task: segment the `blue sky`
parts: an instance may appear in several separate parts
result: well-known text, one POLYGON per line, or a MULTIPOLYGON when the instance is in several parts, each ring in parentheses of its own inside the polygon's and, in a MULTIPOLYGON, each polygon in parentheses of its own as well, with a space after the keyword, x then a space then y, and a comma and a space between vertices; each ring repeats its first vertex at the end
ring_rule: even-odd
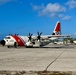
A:
POLYGON ((32 33, 36 34, 39 30, 39 32, 43 32, 43 36, 45 34, 51 34, 57 21, 60 21, 61 22, 61 26, 62 34, 76 34, 76 0, 0 0, 0 37, 3 37, 4 35, 13 34, 18 33, 16 34, 24 35, 28 35, 29 32, 32 33))

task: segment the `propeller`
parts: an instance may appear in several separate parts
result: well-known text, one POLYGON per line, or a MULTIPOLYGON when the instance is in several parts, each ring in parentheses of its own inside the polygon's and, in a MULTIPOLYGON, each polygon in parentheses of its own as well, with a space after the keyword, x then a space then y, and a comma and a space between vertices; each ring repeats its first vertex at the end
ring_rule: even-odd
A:
POLYGON ((15 36, 18 36, 20 34, 15 34, 15 36))
POLYGON ((31 41, 33 33, 32 35, 30 32, 28 38, 30 39, 27 41, 31 41))
POLYGON ((37 40, 40 41, 41 36, 42 32, 38 33, 40 32, 37 32, 38 36, 37 35, 37 40))

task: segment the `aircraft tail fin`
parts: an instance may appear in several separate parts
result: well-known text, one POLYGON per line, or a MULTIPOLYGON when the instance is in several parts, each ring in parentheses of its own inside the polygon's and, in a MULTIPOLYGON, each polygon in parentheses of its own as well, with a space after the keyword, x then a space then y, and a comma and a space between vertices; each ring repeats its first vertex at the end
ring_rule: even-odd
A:
POLYGON ((61 35, 61 29, 59 20, 56 24, 56 25, 53 31, 52 35, 61 35))

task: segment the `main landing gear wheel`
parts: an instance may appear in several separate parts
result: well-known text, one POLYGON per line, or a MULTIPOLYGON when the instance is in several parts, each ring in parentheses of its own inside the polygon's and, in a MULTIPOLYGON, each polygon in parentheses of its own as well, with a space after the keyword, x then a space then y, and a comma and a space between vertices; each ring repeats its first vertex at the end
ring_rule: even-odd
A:
POLYGON ((14 45, 15 48, 19 47, 18 46, 17 42, 15 42, 14 45))

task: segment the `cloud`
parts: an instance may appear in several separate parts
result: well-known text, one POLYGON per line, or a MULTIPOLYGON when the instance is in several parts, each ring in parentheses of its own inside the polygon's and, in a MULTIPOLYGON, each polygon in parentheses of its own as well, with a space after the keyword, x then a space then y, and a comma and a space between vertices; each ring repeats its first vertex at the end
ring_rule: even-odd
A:
POLYGON ((63 16, 62 19, 65 20, 70 20, 71 18, 71 16, 67 15, 65 16, 63 16))
POLYGON ((0 5, 6 4, 6 3, 14 1, 18 1, 16 0, 0 0, 0 5))
POLYGON ((63 20, 70 20, 71 18, 71 16, 62 14, 60 14, 57 16, 63 20))
POLYGON ((56 13, 52 13, 51 12, 50 17, 54 17, 58 15, 56 13))
POLYGON ((68 0, 70 1, 66 2, 66 5, 69 5, 70 10, 71 9, 76 7, 76 0, 68 0))
POLYGON ((46 12, 52 13, 53 12, 65 12, 66 10, 66 8, 62 6, 61 6, 57 3, 54 4, 50 3, 48 4, 47 5, 43 10, 42 12, 45 13, 43 12, 47 13, 46 12))
POLYGON ((64 14, 59 14, 58 16, 59 18, 63 18, 64 16, 64 14))
POLYGON ((54 4, 50 3, 45 6, 44 7, 39 13, 39 15, 43 15, 50 14, 54 16, 54 14, 62 12, 66 12, 66 8, 62 6, 57 3, 54 4))
POLYGON ((42 4, 39 6, 31 4, 32 7, 34 11, 38 11, 38 16, 47 16, 52 18, 53 17, 61 18, 63 20, 70 20, 71 18, 72 17, 68 15, 64 15, 64 12, 65 14, 67 9, 63 6, 57 3, 51 4, 53 3, 48 3, 45 7, 44 4, 42 4))
POLYGON ((43 9, 44 8, 44 4, 43 3, 39 6, 35 5, 31 3, 31 5, 34 11, 43 9))

